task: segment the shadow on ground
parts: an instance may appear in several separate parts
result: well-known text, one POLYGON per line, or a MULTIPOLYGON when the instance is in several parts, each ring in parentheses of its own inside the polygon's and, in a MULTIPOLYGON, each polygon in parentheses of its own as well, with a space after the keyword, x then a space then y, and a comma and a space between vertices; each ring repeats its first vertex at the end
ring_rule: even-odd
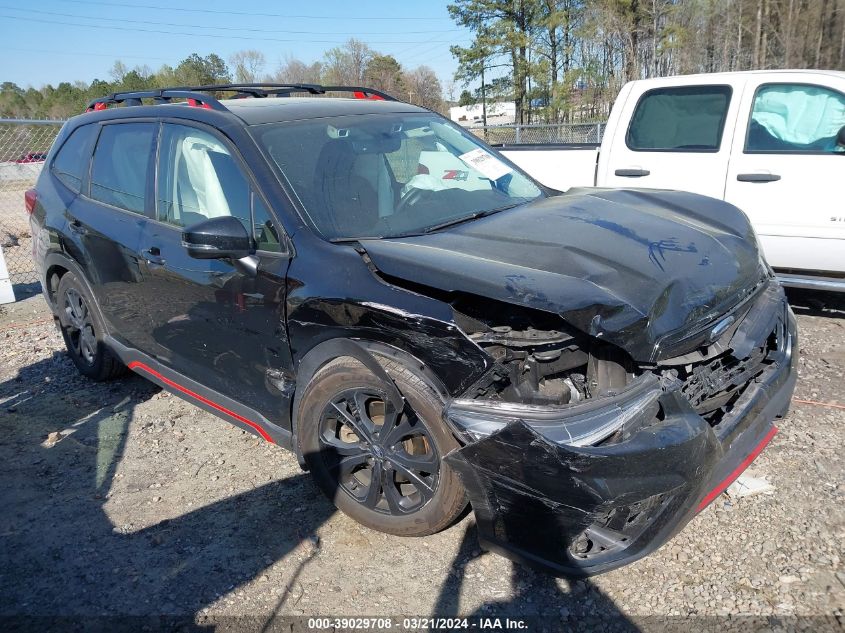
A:
POLYGON ((793 288, 788 288, 786 291, 789 302, 795 314, 822 317, 845 318, 845 293, 825 292, 815 291, 793 288))
POLYGON ((13 284, 13 291, 17 302, 31 297, 41 293, 42 289, 40 283, 36 282, 30 283, 17 283, 13 284))
MULTIPOLYGON (((594 583, 587 579, 559 582, 556 578, 512 562, 511 582, 512 592, 508 599, 488 601, 473 613, 462 613, 459 608, 461 590, 469 567, 475 558, 485 555, 478 547, 477 532, 473 524, 466 531, 449 573, 441 588, 432 614, 441 618, 457 617, 500 619, 503 629, 515 627, 506 625, 505 620, 525 621, 531 631, 542 630, 593 631, 633 632, 639 630, 594 583), (568 586, 568 590, 561 589, 561 585, 568 586)), ((490 624, 496 628, 495 621, 490 624)))
MULTIPOLYGON (((91 383, 77 377, 65 354, 56 354, 51 358, 21 369, 17 377, 0 384, 0 468, 2 475, 0 530, 0 615, 72 616, 123 615, 191 615, 255 576, 302 544, 311 557, 316 551, 315 531, 334 511, 334 507, 320 496, 306 474, 271 482, 140 530, 112 525, 103 507, 126 444, 129 423, 136 406, 152 397, 159 389, 135 375, 93 390, 91 383), (58 427, 71 431, 52 446, 50 433, 58 427), (292 515, 284 510, 304 503, 309 511, 292 515)), ((282 611, 288 591, 279 598, 278 609, 282 611)))

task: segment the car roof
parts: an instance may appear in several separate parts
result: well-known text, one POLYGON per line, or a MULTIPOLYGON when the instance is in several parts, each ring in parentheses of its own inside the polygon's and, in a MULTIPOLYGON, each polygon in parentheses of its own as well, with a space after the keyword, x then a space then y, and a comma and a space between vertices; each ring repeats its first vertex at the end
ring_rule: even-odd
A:
POLYGON ((791 80, 793 75, 816 76, 829 76, 845 78, 845 72, 841 71, 818 69, 767 69, 763 70, 732 71, 728 72, 694 74, 684 75, 675 75, 664 77, 656 77, 634 81, 639 84, 674 85, 692 81, 700 81, 704 83, 713 84, 733 78, 740 78, 746 76, 789 76, 791 80))
POLYGON ((264 97, 262 98, 241 98, 219 100, 222 105, 249 125, 253 125, 347 115, 390 113, 429 113, 429 110, 403 102, 369 99, 322 97, 264 97))

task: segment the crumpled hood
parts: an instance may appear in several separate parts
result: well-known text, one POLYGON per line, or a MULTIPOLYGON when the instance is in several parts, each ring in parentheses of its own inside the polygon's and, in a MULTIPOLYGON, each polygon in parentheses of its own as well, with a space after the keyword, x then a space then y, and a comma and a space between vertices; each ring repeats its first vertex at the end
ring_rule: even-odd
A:
POLYGON ((669 353, 661 339, 675 340, 704 326, 747 296, 767 273, 761 265, 756 242, 746 217, 729 203, 680 191, 577 189, 425 236, 361 241, 377 269, 388 275, 447 291, 461 291, 559 314, 573 327, 623 348, 637 361, 655 361, 669 353))

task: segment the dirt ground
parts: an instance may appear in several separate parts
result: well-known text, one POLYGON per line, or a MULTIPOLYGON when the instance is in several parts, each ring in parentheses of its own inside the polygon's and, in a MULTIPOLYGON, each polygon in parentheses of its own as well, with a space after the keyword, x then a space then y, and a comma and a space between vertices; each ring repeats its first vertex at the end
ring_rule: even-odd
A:
POLYGON ((841 304, 819 311, 819 296, 796 297, 800 334, 800 381, 791 413, 779 423, 780 432, 753 465, 753 474, 769 478, 775 493, 734 499, 722 495, 667 545, 640 562, 589 580, 568 581, 533 572, 478 548, 471 515, 450 529, 428 538, 405 539, 369 531, 337 512, 299 468, 294 457, 239 430, 135 376, 97 385, 76 374, 40 295, 0 309, 0 615, 183 615, 201 622, 206 616, 252 615, 259 629, 275 615, 532 615, 551 623, 566 615, 582 624, 609 616, 631 619, 647 630, 653 616, 778 616, 775 622, 808 630, 840 630, 845 609, 845 407, 845 310, 841 304))
POLYGON ((2 182, 2 169, 0 169, 0 243, 11 280, 13 284, 37 282, 37 276, 31 256, 32 244, 28 216, 25 210, 24 201, 24 193, 28 184, 13 182, 2 182))

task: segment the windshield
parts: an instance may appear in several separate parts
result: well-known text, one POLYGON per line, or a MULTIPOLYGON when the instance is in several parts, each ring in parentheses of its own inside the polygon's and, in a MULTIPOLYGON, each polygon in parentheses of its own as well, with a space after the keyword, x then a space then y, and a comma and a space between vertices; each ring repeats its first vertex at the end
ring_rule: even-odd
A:
POLYGON ((267 124, 253 128, 256 138, 278 166, 300 200, 312 225, 327 239, 334 240, 419 234, 527 202, 542 195, 541 190, 528 178, 501 160, 462 129, 435 115, 374 114, 314 119, 297 122, 267 124))

